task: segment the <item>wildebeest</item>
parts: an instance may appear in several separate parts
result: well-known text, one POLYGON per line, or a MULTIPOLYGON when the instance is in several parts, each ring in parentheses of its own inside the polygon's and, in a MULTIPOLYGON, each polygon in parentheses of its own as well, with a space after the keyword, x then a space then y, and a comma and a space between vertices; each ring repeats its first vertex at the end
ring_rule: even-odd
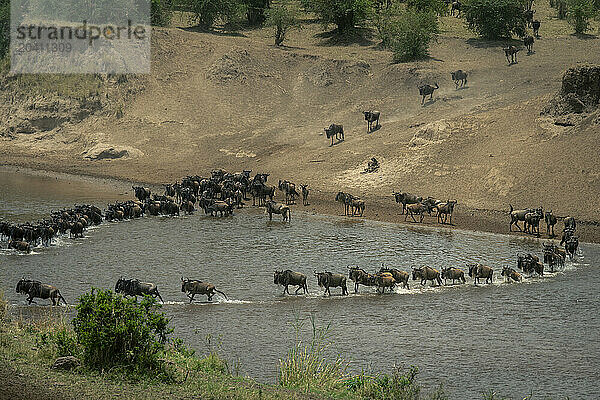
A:
POLYGON ((451 76, 456 86, 457 90, 460 84, 461 88, 467 84, 467 73, 459 69, 459 70, 451 72, 451 76))
POLYGON ((303 204, 303 206, 308 206, 309 204, 308 199, 309 193, 308 184, 305 185, 301 184, 301 192, 303 204))
POLYGON ((363 112, 365 120, 368 122, 368 126, 367 133, 371 132, 379 127, 379 123, 380 113, 379 111, 365 111, 363 112), (373 130, 372 125, 374 123, 375 123, 375 127, 373 130))
POLYGON ((428 211, 428 207, 421 203, 416 203, 418 204, 409 204, 405 207, 407 212, 405 216, 405 220, 403 221, 406 221, 408 216, 412 218, 414 222, 417 222, 414 216, 415 215, 419 215, 420 217, 419 223, 423 223, 422 222, 424 218, 424 213, 428 211))
POLYGON ((156 284, 147 282, 142 282, 137 279, 124 279, 120 277, 115 286, 115 293, 121 293, 125 296, 129 296, 148 295, 154 297, 158 297, 164 304, 164 302, 159 292, 156 284))
POLYGON ((412 273, 412 279, 415 280, 420 279, 420 283, 424 286, 427 281, 431 281, 432 287, 436 281, 439 287, 442 285, 442 281, 440 277, 440 272, 437 270, 428 266, 424 266, 419 268, 413 268, 412 273))
POLYGON ((456 0, 452 1, 450 14, 453 16, 455 15, 458 17, 460 16, 462 5, 460 1, 459 0, 456 0), (456 15, 455 13, 456 10, 456 15))
POLYGON ((51 300, 54 306, 59 305, 61 299, 67 306, 67 303, 57 288, 48 284, 42 284, 41 282, 33 280, 27 280, 23 278, 17 283, 16 292, 22 294, 26 294, 30 297, 27 298, 28 304, 32 303, 34 298, 49 299, 51 300))
POLYGON ((491 267, 480 264, 472 264, 468 265, 469 270, 468 275, 474 279, 474 284, 478 284, 480 278, 485 278, 485 283, 490 285, 493 281, 493 270, 491 267))
POLYGON ((399 270, 395 268, 388 268, 382 267, 379 271, 379 273, 391 273, 396 283, 402 283, 403 287, 407 289, 409 289, 409 279, 410 275, 408 272, 399 270))
POLYGON ((449 216, 449 224, 452 225, 452 216, 454 208, 458 202, 456 200, 450 201, 449 199, 446 203, 442 203, 435 205, 438 211, 437 218, 437 223, 441 222, 442 224, 446 224, 449 216))
POLYGON ((435 90, 439 88, 438 83, 435 83, 435 86, 429 85, 431 84, 426 84, 418 86, 419 92, 419 93, 422 97, 422 98, 421 104, 425 104, 424 103, 426 96, 430 96, 430 101, 434 100, 433 99, 432 97, 435 90))
POLYGON ((576 228, 576 222, 574 217, 568 216, 566 217, 565 217, 563 222, 564 224, 564 229, 572 229, 574 232, 576 228))
POLYGON ((205 210, 205 212, 210 212, 211 216, 217 216, 218 213, 221 216, 228 216, 233 214, 234 205, 229 203, 225 201, 215 201, 211 203, 213 204, 209 204, 205 210))
POLYGON ((544 265, 540 262, 538 257, 530 254, 525 255, 521 254, 517 254, 517 265, 519 269, 523 270, 523 272, 531 274, 534 272, 538 274, 539 276, 543 276, 544 269, 544 265))
POLYGON ((443 268, 441 272, 441 278, 444 279, 444 284, 447 284, 447 279, 452 279, 452 284, 454 284, 456 279, 460 282, 462 281, 463 284, 466 283, 465 277, 464 275, 464 271, 458 268, 450 267, 446 268, 443 268))
POLYGON ((346 277, 341 274, 334 274, 330 272, 322 272, 318 273, 314 271, 315 276, 317 277, 318 285, 325 288, 325 293, 331 295, 330 288, 333 287, 341 287, 342 291, 342 295, 348 295, 347 285, 346 277))
MULTIPOLYGON (((511 218, 511 221, 509 227, 509 231, 512 231, 512 224, 516 225, 518 229, 522 232, 524 230, 518 225, 518 221, 525 221, 525 218, 526 214, 531 212, 535 210, 531 209, 517 210, 514 210, 512 205, 510 204, 509 203, 510 209, 509 214, 511 218)), ((525 222, 524 223, 524 228, 525 226, 525 222)))
POLYGON ((28 242, 24 241, 10 240, 8 243, 8 248, 11 248, 21 252, 29 253, 33 250, 31 250, 31 246, 28 242))
POLYGON ((539 38, 539 29, 541 24, 539 20, 533 20, 532 23, 533 32, 535 37, 538 38, 539 38))
POLYGON ((539 225, 540 222, 543 217, 543 212, 541 208, 534 210, 529 212, 525 214, 524 218, 525 228, 525 232, 535 234, 539 237, 540 236, 539 225))
POLYGON ((381 293, 385 293, 385 288, 389 288, 390 291, 392 291, 394 287, 396 282, 391 273, 385 272, 381 272, 376 274, 372 276, 374 286, 378 287, 377 288, 377 292, 379 293, 379 289, 381 289, 381 293))
POLYGON ((525 46, 527 49, 529 54, 533 52, 534 37, 530 35, 529 35, 525 37, 524 37, 523 41, 525 46))
POLYGON ((511 45, 503 49, 506 57, 509 64, 509 65, 517 63, 517 54, 520 49, 519 49, 514 46, 511 45))
POLYGON ((421 203, 423 200, 423 198, 419 196, 413 194, 400 192, 394 192, 393 194, 397 203, 401 203, 402 205, 402 214, 404 214, 406 209, 407 204, 412 204, 421 203))
POLYGON ((182 284, 181 291, 187 294, 186 295, 190 300, 191 304, 196 294, 203 295, 207 295, 209 301, 211 301, 213 296, 217 293, 221 294, 227 299, 226 294, 216 289, 214 285, 209 283, 198 280, 185 279, 181 276, 181 282, 182 284))
POLYGON ((151 197, 151 192, 149 188, 145 188, 140 186, 132 186, 132 189, 133 187, 135 193, 135 197, 140 201, 142 201, 142 202, 151 197))
POLYGON ((272 214, 278 214, 282 215, 282 219, 285 223, 285 221, 291 221, 291 211, 289 206, 272 201, 268 201, 265 203, 266 211, 269 215, 269 220, 272 221, 272 214))
POLYGON ((355 283, 355 293, 358 293, 358 288, 360 284, 367 286, 373 286, 374 282, 374 276, 368 273, 364 270, 358 267, 349 267, 349 279, 355 283))
POLYGON ((516 282, 521 282, 522 278, 521 274, 516 271, 512 268, 505 266, 502 270, 501 275, 505 277, 505 279, 510 283, 511 279, 515 281, 516 282))
POLYGON ((535 11, 531 9, 527 9, 524 11, 524 15, 528 26, 532 26, 534 15, 535 11))
POLYGON ((545 243, 543 246, 544 259, 544 263, 548 264, 551 268, 551 272, 554 272, 554 266, 563 267, 565 263, 567 254, 566 251, 559 248, 552 243, 545 243))
POLYGON ((553 214, 551 209, 549 212, 545 212, 544 219, 546 224, 547 232, 548 236, 553 237, 555 236, 554 230, 554 226, 557 222, 557 218, 553 214))
POLYGON ((327 139, 331 138, 331 145, 329 146, 333 146, 334 142, 334 137, 339 142, 343 141, 344 139, 344 134, 343 125, 331 124, 328 128, 324 128, 326 135, 327 139))
POLYGON ((289 285, 298 286, 295 292, 296 295, 300 289, 303 289, 304 293, 308 293, 307 284, 307 280, 306 275, 296 272, 290 270, 280 271, 275 270, 274 275, 274 284, 278 284, 284 286, 283 294, 290 294, 288 288, 289 285))
POLYGON ((564 246, 565 248, 566 253, 568 254, 570 259, 573 260, 574 256, 576 255, 579 243, 578 237, 574 235, 571 235, 566 241, 564 246))

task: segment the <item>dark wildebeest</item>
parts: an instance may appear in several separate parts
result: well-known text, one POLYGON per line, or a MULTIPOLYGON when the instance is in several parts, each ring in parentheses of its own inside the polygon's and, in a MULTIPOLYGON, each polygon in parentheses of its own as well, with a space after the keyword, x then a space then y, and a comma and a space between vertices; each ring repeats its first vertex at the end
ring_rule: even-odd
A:
POLYGON ((203 295, 207 295, 208 301, 212 301, 212 297, 217 293, 221 294, 227 299, 226 294, 216 289, 214 285, 209 283, 198 280, 185 279, 181 276, 181 282, 182 284, 181 291, 185 293, 190 300, 191 304, 196 294, 203 295))
POLYGON ((559 248, 553 243, 543 244, 544 262, 550 266, 552 272, 554 272, 554 266, 563 267, 565 263, 566 259, 567 253, 566 251, 559 248))
POLYGON ((568 216, 564 218, 564 229, 572 229, 574 232, 576 228, 576 222, 574 217, 573 217, 568 216))
POLYGON ((535 210, 531 209, 517 210, 514 210, 511 204, 509 204, 510 208, 509 214, 511 218, 511 221, 509 227, 509 231, 512 231, 512 224, 516 225, 518 229, 522 232, 524 230, 518 225, 518 221, 525 221, 525 215, 535 210))
POLYGON ((471 264, 466 266, 470 269, 468 273, 470 277, 474 278, 474 284, 477 285, 480 278, 485 278, 485 284, 489 284, 493 283, 493 270, 491 267, 480 264, 471 264))
POLYGON ((451 201, 449 200, 445 203, 440 203, 436 205, 438 211, 437 218, 438 223, 446 224, 448 218, 449 216, 449 224, 452 225, 452 216, 454 208, 458 202, 455 200, 451 201))
POLYGON ((308 206, 309 204, 308 199, 309 193, 308 184, 305 185, 301 184, 301 191, 303 206, 308 206))
POLYGON ((149 188, 145 188, 140 186, 132 186, 135 192, 135 197, 140 201, 145 201, 146 199, 151 197, 151 192, 149 188))
POLYGON ((534 15, 535 11, 531 9, 528 9, 524 11, 525 18, 528 26, 532 26, 534 15))
POLYGON ((535 37, 538 38, 539 38, 539 29, 541 24, 539 20, 534 20, 532 23, 533 32, 535 37))
POLYGON ((344 134, 343 125, 331 124, 328 128, 324 128, 326 135, 327 139, 331 138, 331 145, 329 146, 333 146, 334 142, 334 137, 339 142, 343 141, 344 139, 344 134))
POLYGON ((31 250, 31 246, 28 242, 24 241, 10 240, 8 243, 8 248, 12 248, 16 250, 22 252, 29 253, 33 250, 31 250))
POLYGON ((421 203, 416 203, 418 204, 408 204, 406 207, 407 212, 405 216, 405 220, 403 221, 406 221, 408 216, 412 218, 414 222, 417 222, 414 216, 415 215, 419 215, 420 217, 419 223, 423 223, 422 222, 424 218, 424 213, 428 211, 428 207, 421 203))
POLYGON ((53 306, 59 305, 61 299, 67 306, 67 303, 56 287, 48 284, 43 284, 39 281, 22 279, 17 283, 16 292, 22 294, 26 294, 29 296, 27 300, 29 305, 32 303, 34 298, 51 299, 53 306))
POLYGON ((540 262, 538 257, 530 254, 525 255, 519 254, 517 256, 517 264, 518 268, 531 275, 534 272, 541 276, 543 276, 544 265, 540 262))
POLYGON ((456 86, 456 90, 457 88, 458 90, 459 84, 461 88, 467 84, 467 73, 459 69, 459 70, 452 72, 451 73, 452 80, 453 80, 456 86))
POLYGON ((206 211, 210 212, 211 216, 217 216, 220 212, 220 216, 228 216, 233 214, 234 205, 224 201, 216 201, 211 204, 207 206, 206 211))
POLYGON ((545 212, 544 220, 545 220, 547 231, 548 236, 553 237, 555 236, 554 230, 554 226, 557 222, 557 218, 553 214, 551 209, 549 212, 545 212))
POLYGON ((436 281, 439 287, 442 285, 442 281, 440 277, 440 272, 433 268, 426 266, 418 268, 413 268, 412 273, 412 280, 416 280, 420 278, 420 283, 424 286, 427 281, 431 281, 432 287, 436 281))
POLYGON ((525 232, 535 234, 540 237, 539 224, 543 217, 543 213, 541 208, 525 214, 525 232))
POLYGON ((283 222, 291 222, 291 211, 289 206, 272 201, 268 201, 265 203, 266 211, 269 215, 269 220, 272 221, 272 214, 278 214, 282 215, 283 222))
POLYGON ((528 51, 528 54, 531 54, 533 51, 534 37, 530 35, 527 35, 523 40, 524 44, 528 51))
POLYGON ((274 271, 274 284, 278 284, 284 286, 283 294, 290 294, 288 288, 289 285, 298 286, 295 292, 296 295, 300 289, 303 289, 304 293, 308 293, 307 284, 307 280, 306 275, 296 272, 289 270, 283 271, 274 271))
POLYGON ((441 278, 444 279, 444 284, 446 285, 448 279, 452 279, 452 284, 454 284, 456 279, 457 280, 462 281, 463 284, 466 283, 465 277, 464 275, 464 271, 458 268, 450 267, 446 268, 443 268, 441 272, 441 278))
POLYGON ((362 269, 358 267, 349 267, 349 279, 355 283, 355 293, 358 293, 358 288, 360 284, 367 286, 373 286, 374 282, 374 277, 362 269))
POLYGON ((522 278, 521 274, 516 271, 512 268, 505 266, 502 270, 501 275, 505 277, 505 279, 509 282, 511 282, 511 279, 515 281, 516 282, 521 282, 522 278))
POLYGON ((578 247, 579 244, 578 237, 574 235, 571 235, 566 241, 564 245, 566 253, 568 254, 570 259, 573 260, 573 259, 576 254, 578 247))
POLYGON ((423 198, 419 196, 413 194, 400 192, 394 192, 393 194, 397 203, 401 203, 402 205, 402 214, 404 214, 406 209, 407 204, 412 204, 421 203, 423 200, 423 198))
POLYGON ((509 64, 510 65, 517 63, 517 54, 520 49, 519 49, 514 46, 511 45, 503 49, 506 57, 509 64))
POLYGON ((325 287, 325 293, 331 295, 330 288, 333 287, 342 287, 342 295, 348 295, 348 292, 346 282, 346 277, 341 274, 334 274, 330 272, 325 272, 317 273, 315 270, 314 273, 317 278, 319 287, 325 287))
POLYGON ((409 289, 409 279, 410 275, 408 272, 399 270, 395 268, 388 268, 382 267, 379 272, 380 273, 391 273, 396 283, 402 283, 403 287, 404 288, 409 289))
POLYGON ((350 213, 351 199, 351 195, 340 191, 336 194, 335 201, 338 202, 342 203, 344 206, 344 215, 349 215, 350 213))
POLYGON ((389 288, 390 291, 392 291, 396 283, 395 279, 394 279, 392 274, 387 272, 379 273, 372 276, 374 286, 378 287, 377 288, 378 294, 380 288, 382 295, 385 291, 385 288, 389 288))
POLYGON ((115 286, 115 293, 121 293, 125 296, 129 296, 148 295, 154 297, 158 297, 164 304, 164 301, 159 293, 157 286, 154 283, 142 282, 137 279, 124 279, 120 277, 115 286))
POLYGON ((351 208, 351 212, 352 216, 356 216, 358 212, 358 216, 363 216, 365 208, 365 202, 359 198, 351 195, 350 194, 348 198, 347 196, 347 200, 349 200, 349 204, 351 208))
POLYGON ((296 188, 295 184, 286 180, 283 181, 279 180, 278 185, 278 189, 282 191, 284 193, 285 197, 286 204, 294 204, 295 202, 295 198, 299 196, 299 194, 296 190, 296 188))
POLYGON ((379 111, 365 111, 363 112, 365 120, 368 122, 368 126, 367 133, 371 132, 379 127, 379 123, 380 113, 379 111), (371 128, 373 123, 375 123, 375 128, 371 128))
POLYGON ((426 96, 430 96, 430 97, 429 101, 433 101, 433 97, 432 99, 433 94, 436 89, 440 89, 437 83, 436 82, 434 86, 427 84, 422 85, 418 86, 419 92, 419 93, 422 97, 422 99, 421 104, 425 104, 424 103, 426 96))

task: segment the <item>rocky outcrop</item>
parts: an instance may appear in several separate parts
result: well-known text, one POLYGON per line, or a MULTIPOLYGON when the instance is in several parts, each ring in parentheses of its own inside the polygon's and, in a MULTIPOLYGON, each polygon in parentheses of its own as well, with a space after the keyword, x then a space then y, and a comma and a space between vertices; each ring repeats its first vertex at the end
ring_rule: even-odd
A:
POLYGON ((554 116, 564 116, 570 114, 577 114, 590 113, 596 110, 600 102, 600 66, 580 66, 571 68, 565 72, 563 76, 561 89, 542 111, 542 114, 548 114, 554 116))

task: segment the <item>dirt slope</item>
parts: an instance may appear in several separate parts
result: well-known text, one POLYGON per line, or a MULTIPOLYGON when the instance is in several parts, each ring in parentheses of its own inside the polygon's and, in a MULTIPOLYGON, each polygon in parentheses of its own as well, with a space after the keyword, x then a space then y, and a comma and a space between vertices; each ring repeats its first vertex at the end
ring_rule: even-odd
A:
POLYGON ((317 24, 301 33, 306 40, 297 47, 274 48, 264 31, 246 32, 240 36, 229 36, 178 29, 157 29, 153 31, 153 71, 150 76, 137 78, 135 85, 144 88, 125 105, 119 115, 93 115, 79 123, 62 126, 49 133, 0 138, 0 162, 155 183, 169 182, 188 174, 206 174, 214 167, 270 172, 275 179, 286 178, 298 183, 309 183, 315 195, 327 197, 340 189, 375 201, 397 190, 458 200, 463 209, 507 210, 509 202, 517 207, 542 205, 560 215, 572 214, 586 220, 598 220, 596 207, 589 206, 600 195, 599 120, 596 116, 575 127, 556 126, 553 118, 539 114, 559 88, 563 71, 577 63, 600 64, 597 39, 584 40, 571 36, 538 39, 534 54, 519 53, 519 63, 508 67, 500 44, 442 36, 431 50, 431 60, 394 66, 390 54, 371 42, 331 46, 317 35, 317 24), (322 129, 332 122, 343 124, 347 140, 330 148, 322 129), (382 128, 368 135, 361 111, 374 108, 382 112, 382 128), (439 83, 434 102, 421 106, 416 86, 422 82, 439 83), (459 68, 469 72, 468 87, 456 91, 449 72, 459 68), (373 155, 383 164, 377 174, 360 174, 373 155), (90 160, 90 150, 112 149, 115 159, 90 160))

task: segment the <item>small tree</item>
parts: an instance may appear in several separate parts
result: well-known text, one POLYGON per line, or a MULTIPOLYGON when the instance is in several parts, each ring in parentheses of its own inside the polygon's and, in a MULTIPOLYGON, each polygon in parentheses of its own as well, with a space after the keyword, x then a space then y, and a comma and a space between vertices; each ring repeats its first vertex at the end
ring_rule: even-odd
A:
POLYGON ((432 11, 424 12, 415 10, 410 8, 400 12, 397 21, 393 22, 389 29, 389 33, 390 37, 389 42, 394 54, 393 55, 394 62, 406 62, 426 58, 428 55, 429 44, 439 32, 438 22, 436 14, 432 11))
POLYGON ((171 0, 151 0, 151 26, 168 26, 171 20, 172 4, 171 0))
POLYGON ((101 370, 116 366, 124 366, 140 371, 150 370, 158 366, 158 352, 162 350, 168 334, 172 331, 168 327, 168 320, 163 313, 158 312, 159 306, 154 298, 147 296, 139 303, 133 298, 127 299, 108 290, 100 290, 92 289, 91 293, 84 294, 79 300, 76 317, 72 320, 78 343, 82 345, 84 362, 90 368, 101 370))
POLYGON ((269 6, 270 0, 243 0, 244 3, 247 9, 246 12, 246 16, 247 20, 250 25, 257 25, 262 24, 267 19, 265 14, 269 6))
POLYGON ((240 1, 236 0, 185 0, 185 8, 192 13, 192 20, 205 28, 209 28, 213 26, 217 20, 226 23, 236 19, 241 13, 244 7, 240 1))
POLYGON ((597 13, 593 0, 567 0, 567 13, 566 11, 567 20, 574 29, 576 34, 583 34, 590 29, 590 21, 597 13))
POLYGON ((463 14, 468 24, 469 28, 485 39, 491 39, 510 38, 513 34, 519 36, 524 36, 526 32, 527 21, 524 13, 525 5, 525 1, 521 0, 465 0, 462 6, 463 14))
POLYGON ((332 23, 336 25, 338 33, 343 33, 352 29, 366 21, 373 11, 373 4, 371 0, 302 0, 303 6, 309 11, 314 12, 325 25, 332 23))
POLYGON ((407 0, 406 4, 408 7, 416 9, 418 11, 422 11, 424 12, 431 11, 439 15, 443 15, 447 13, 448 7, 444 1, 445 0, 407 0))
POLYGON ((298 12, 285 4, 274 5, 270 10, 267 11, 267 17, 266 24, 274 28, 275 32, 275 44, 278 46, 282 45, 286 35, 291 29, 301 29, 301 25, 298 16, 298 12))

